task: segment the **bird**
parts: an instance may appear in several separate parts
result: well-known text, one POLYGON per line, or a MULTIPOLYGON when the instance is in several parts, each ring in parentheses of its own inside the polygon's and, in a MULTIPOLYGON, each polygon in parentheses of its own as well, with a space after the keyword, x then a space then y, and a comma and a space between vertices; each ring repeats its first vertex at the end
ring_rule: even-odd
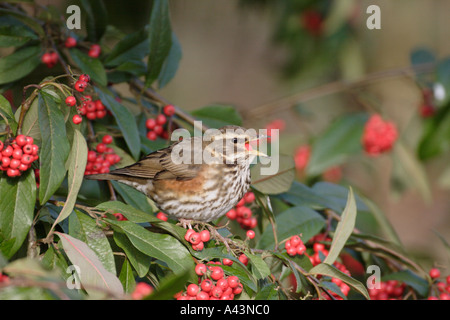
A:
POLYGON ((207 223, 217 219, 224 215, 239 202, 248 190, 251 184, 250 168, 253 161, 257 156, 269 157, 251 146, 263 137, 257 134, 255 130, 233 125, 229 125, 215 130, 208 135, 188 137, 176 142, 165 148, 152 152, 133 164, 107 173, 87 175, 85 179, 96 180, 114 180, 134 188, 151 199, 159 209, 171 217, 177 219, 183 227, 189 226, 192 221, 207 223))

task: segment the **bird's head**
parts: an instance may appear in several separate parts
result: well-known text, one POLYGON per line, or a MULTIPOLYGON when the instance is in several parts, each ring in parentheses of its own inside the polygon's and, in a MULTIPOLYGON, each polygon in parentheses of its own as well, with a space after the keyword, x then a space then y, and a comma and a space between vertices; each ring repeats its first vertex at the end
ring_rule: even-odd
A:
POLYGON ((253 129, 247 129, 237 126, 231 125, 205 132, 204 141, 206 151, 214 158, 226 164, 233 164, 250 165, 256 156, 262 156, 266 157, 268 156, 251 146, 256 142, 263 137, 257 134, 257 131, 253 129))

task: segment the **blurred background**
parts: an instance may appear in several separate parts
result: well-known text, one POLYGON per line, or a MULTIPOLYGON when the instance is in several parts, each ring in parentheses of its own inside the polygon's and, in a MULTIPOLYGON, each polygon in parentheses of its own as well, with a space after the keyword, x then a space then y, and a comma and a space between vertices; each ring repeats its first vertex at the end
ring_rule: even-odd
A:
MULTIPOLYGON (((294 155, 296 149, 324 130, 340 114, 351 111, 381 112, 383 116, 397 124, 402 139, 414 150, 422 131, 420 109, 424 97, 411 67, 411 53, 418 48, 428 48, 438 59, 450 55, 449 28, 450 1, 440 0, 348 0, 330 1, 284 0, 274 1, 252 0, 171 0, 170 4, 172 25, 182 47, 183 54, 176 77, 159 92, 170 101, 188 111, 215 103, 234 105, 241 114, 247 127, 264 128, 274 120, 282 120, 283 128, 280 138, 283 152, 294 155), (381 8, 381 30, 370 30, 366 27, 367 7, 374 4, 381 8)), ((450 187, 439 183, 442 173, 449 164, 448 154, 423 163, 432 196, 427 202, 414 185, 397 189, 393 179, 396 170, 393 157, 389 154, 367 159, 363 155, 342 165, 340 183, 353 185, 379 205, 397 231, 401 240, 409 251, 419 255, 430 255, 441 264, 447 261, 445 247, 436 235, 435 230, 450 242, 450 187)), ((115 1, 105 1, 109 13, 108 22, 127 32, 137 30, 147 23, 151 6, 151 1, 115 1)), ((75 1, 42 1, 42 5, 52 4, 63 7, 75 1)))

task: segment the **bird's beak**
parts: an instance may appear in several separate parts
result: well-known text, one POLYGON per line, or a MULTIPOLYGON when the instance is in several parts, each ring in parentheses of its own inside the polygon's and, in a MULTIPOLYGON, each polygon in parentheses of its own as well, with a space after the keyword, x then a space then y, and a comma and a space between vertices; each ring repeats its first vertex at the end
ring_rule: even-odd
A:
POLYGON ((259 151, 260 150, 254 149, 253 150, 252 145, 258 145, 259 140, 266 138, 268 137, 265 135, 257 135, 256 137, 249 141, 250 142, 246 144, 247 150, 248 150, 250 154, 262 157, 269 157, 268 155, 264 153, 259 151))

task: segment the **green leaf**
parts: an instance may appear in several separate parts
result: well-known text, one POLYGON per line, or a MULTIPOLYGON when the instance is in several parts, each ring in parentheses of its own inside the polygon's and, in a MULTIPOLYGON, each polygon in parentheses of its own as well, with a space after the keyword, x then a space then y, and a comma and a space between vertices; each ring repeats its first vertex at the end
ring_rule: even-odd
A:
POLYGON ((34 19, 26 14, 16 11, 11 10, 3 9, 0 8, 0 15, 8 15, 13 17, 29 27, 35 32, 39 35, 40 38, 44 38, 45 34, 44 30, 40 24, 34 19))
POLYGON ((203 124, 211 128, 220 128, 226 125, 242 125, 242 119, 235 107, 227 105, 209 105, 193 111, 191 114, 195 117, 203 122, 203 124))
POLYGON ((152 258, 135 248, 135 247, 127 237, 125 234, 116 231, 113 235, 114 241, 125 253, 128 259, 133 267, 136 271, 137 275, 142 278, 148 273, 152 258))
POLYGON ((436 58, 433 52, 425 48, 419 48, 414 50, 413 50, 410 55, 410 59, 411 63, 413 66, 425 64, 430 63, 436 62, 436 58))
POLYGON ((319 136, 315 140, 312 146, 311 155, 306 171, 308 175, 318 175, 328 168, 342 164, 352 155, 359 153, 362 149, 360 141, 364 126, 367 119, 367 114, 350 114, 342 117, 333 123, 319 136))
POLYGON ((42 144, 40 150, 40 176, 39 199, 41 204, 46 203, 59 187, 64 179, 66 172, 65 164, 70 151, 70 147, 66 132, 64 117, 57 105, 53 97, 44 91, 40 91, 38 99, 38 119, 42 140, 42 144))
POLYGON ((34 212, 34 208, 36 197, 36 184, 33 170, 29 170, 23 173, 21 177, 17 178, 8 178, 4 175, 0 175, 0 193, 2 200, 0 203, 0 236, 2 244, 0 247, 2 253, 6 258, 10 258, 21 246, 27 235, 32 223, 34 212), (8 242, 7 246, 2 242, 8 242))
POLYGON ((125 259, 120 272, 119 279, 121 282, 125 292, 128 293, 132 293, 136 286, 136 282, 134 278, 133 271, 129 262, 128 259, 125 259))
MULTIPOLYGON (((17 123, 16 121, 9 102, 4 96, 0 94, 0 112, 7 120, 8 124, 14 133, 16 131, 17 127, 17 123)), ((3 117, 0 117, 0 124, 3 120, 3 117)))
POLYGON ((27 27, 18 25, 19 26, 0 26, 0 47, 17 47, 23 45, 29 41, 37 38, 36 34, 30 31, 27 27))
POLYGON ((123 199, 126 203, 132 206, 149 214, 153 213, 152 207, 149 202, 150 201, 145 195, 133 188, 124 184, 115 181, 111 181, 114 188, 117 192, 123 199))
POLYGON ((278 300, 278 290, 275 284, 268 284, 259 290, 255 297, 255 300, 278 300))
POLYGON ((104 4, 102 0, 81 0, 82 6, 86 13, 87 17, 86 21, 88 40, 94 43, 98 43, 101 38, 106 31, 107 23, 107 12, 104 4))
POLYGON ((158 259, 166 263, 171 270, 176 273, 180 273, 187 269, 193 270, 194 264, 191 256, 188 250, 176 239, 170 235, 150 232, 141 226, 129 221, 116 221, 108 219, 107 220, 114 228, 123 232, 137 249, 148 256, 158 259))
POLYGON ((388 275, 382 276, 382 281, 397 280, 405 283, 412 288, 423 297, 427 297, 429 289, 429 282, 424 279, 418 276, 409 270, 405 270, 403 271, 396 272, 388 275))
POLYGON ((251 172, 252 186, 257 190, 265 194, 279 194, 285 192, 289 190, 295 178, 296 173, 295 168, 295 163, 292 157, 283 155, 279 155, 278 160, 278 169, 276 173, 272 175, 262 175, 262 168, 270 168, 273 164, 276 159, 272 159, 272 162, 267 165, 263 165, 259 162, 251 168, 251 172))
POLYGON ((266 277, 271 274, 271 272, 265 261, 259 255, 255 255, 247 252, 245 254, 249 259, 251 263, 252 267, 252 271, 254 275, 257 279, 262 279, 266 277))
POLYGON ((63 207, 58 217, 55 221, 55 224, 60 222, 69 216, 73 209, 84 177, 84 173, 87 161, 87 156, 88 148, 84 137, 78 130, 74 130, 74 137, 72 147, 68 159, 66 163, 66 168, 68 171, 68 189, 67 198, 63 207))
POLYGON ((148 53, 149 47, 147 31, 143 30, 139 31, 126 36, 120 41, 116 44, 104 61, 106 67, 113 67, 118 66, 126 62, 131 61, 139 61, 143 59, 148 53))
POLYGON ((106 88, 95 87, 95 91, 99 94, 99 97, 104 104, 112 113, 121 131, 129 149, 131 154, 136 161, 139 157, 140 151, 140 138, 135 119, 132 113, 124 106, 115 100, 115 98, 108 92, 106 88))
POLYGON ((158 78, 158 84, 160 89, 164 87, 168 83, 170 82, 175 75, 178 69, 179 63, 182 57, 182 49, 178 39, 172 31, 172 42, 170 50, 168 55, 163 65, 158 78))
POLYGON ((107 79, 106 72, 101 61, 97 58, 91 58, 86 54, 77 49, 73 48, 70 51, 71 56, 75 62, 82 71, 90 76, 92 80, 101 85, 106 86, 107 84, 107 79))
POLYGON ((366 299, 370 299, 369 295, 366 288, 362 283, 355 279, 342 272, 334 267, 326 263, 320 263, 311 269, 308 273, 315 275, 323 275, 331 277, 340 279, 348 285, 363 295, 366 299))
POLYGON ((85 214, 75 209, 75 214, 70 215, 69 222, 69 234, 74 237, 82 241, 88 245, 90 249, 92 249, 101 262, 105 269, 114 274, 116 274, 116 269, 113 252, 106 236, 102 230, 97 226, 96 221, 85 214))
MULTIPOLYGON (((38 115, 38 98, 35 98, 32 102, 29 109, 26 113, 23 121, 22 130, 22 134, 33 137, 34 140, 41 140, 41 135, 39 126, 38 115)), ((20 116, 21 108, 23 107, 19 107, 15 114, 15 119, 17 123, 20 116)))
MULTIPOLYGON (((279 241, 294 235, 302 234, 302 240, 306 243, 309 239, 320 231, 325 225, 325 220, 319 213, 306 206, 295 206, 287 210, 276 216, 277 236, 279 241)), ((256 247, 263 249, 270 249, 274 247, 274 237, 272 228, 266 228, 261 237, 256 247)))
POLYGON ((341 215, 341 219, 338 223, 334 233, 329 253, 323 262, 331 265, 335 262, 345 245, 348 239, 354 230, 357 212, 356 202, 354 197, 352 188, 350 188, 346 207, 341 215))
POLYGON ((39 65, 40 61, 40 47, 36 46, 31 46, 19 50, 7 56, 0 59, 0 84, 9 83, 24 77, 30 73, 39 65))
POLYGON ((59 237, 64 250, 67 256, 73 265, 79 267, 80 271, 79 275, 81 284, 90 296, 94 297, 100 297, 106 295, 105 290, 113 294, 121 296, 123 293, 123 288, 119 279, 113 274, 105 269, 100 260, 88 245, 82 241, 63 233, 55 232, 59 237))
POLYGON ((164 63, 170 51, 172 39, 172 34, 169 13, 169 5, 167 0, 154 0, 149 25, 149 32, 148 36, 150 49, 149 51, 147 67, 148 67, 145 82, 145 86, 148 87, 158 78, 164 63))

